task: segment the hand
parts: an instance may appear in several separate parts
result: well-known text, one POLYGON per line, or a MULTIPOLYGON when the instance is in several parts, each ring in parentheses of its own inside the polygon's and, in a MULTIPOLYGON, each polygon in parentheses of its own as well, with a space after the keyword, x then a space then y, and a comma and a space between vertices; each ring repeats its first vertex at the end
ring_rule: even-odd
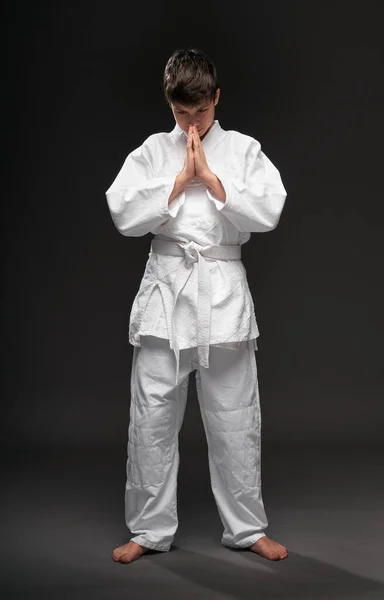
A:
POLYGON ((188 182, 196 176, 194 156, 193 145, 193 135, 191 127, 189 129, 186 151, 185 159, 183 168, 180 174, 181 174, 185 182, 188 182))
POLYGON ((203 149, 200 137, 196 128, 192 125, 193 138, 194 158, 195 164, 196 176, 202 180, 215 198, 224 203, 226 202, 226 192, 222 183, 215 173, 212 172, 207 163, 206 157, 203 149))
POLYGON ((211 173, 206 158, 202 145, 199 134, 195 126, 191 126, 189 131, 192 131, 193 151, 194 160, 195 164, 195 171, 197 177, 203 180, 207 179, 211 173))

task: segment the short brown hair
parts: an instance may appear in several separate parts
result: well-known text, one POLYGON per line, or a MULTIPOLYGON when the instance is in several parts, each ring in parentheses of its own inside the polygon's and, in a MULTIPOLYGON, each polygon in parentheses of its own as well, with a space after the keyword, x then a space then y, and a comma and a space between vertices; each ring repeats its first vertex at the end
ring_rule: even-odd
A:
POLYGON ((193 48, 176 50, 168 60, 165 68, 163 84, 165 97, 168 103, 177 102, 185 106, 195 106, 206 100, 213 101, 215 97, 218 87, 216 67, 207 55, 201 49, 193 48))

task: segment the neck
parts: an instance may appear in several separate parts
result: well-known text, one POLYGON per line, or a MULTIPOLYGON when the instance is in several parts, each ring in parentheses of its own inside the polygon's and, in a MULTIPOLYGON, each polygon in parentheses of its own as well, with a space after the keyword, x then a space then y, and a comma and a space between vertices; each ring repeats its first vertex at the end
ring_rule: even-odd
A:
POLYGON ((201 140, 203 140, 212 127, 214 123, 214 120, 213 120, 210 126, 207 130, 203 135, 203 136, 200 137, 201 140))

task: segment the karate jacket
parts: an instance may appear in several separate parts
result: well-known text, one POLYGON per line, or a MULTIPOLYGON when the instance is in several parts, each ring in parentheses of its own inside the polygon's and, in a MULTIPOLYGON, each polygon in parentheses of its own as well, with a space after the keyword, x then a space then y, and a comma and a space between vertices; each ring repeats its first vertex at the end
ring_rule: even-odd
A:
MULTIPOLYGON (((151 232, 158 238, 186 243, 193 241, 200 245, 244 245, 250 238, 251 234, 271 231, 277 226, 287 195, 278 170, 263 152, 258 140, 234 130, 224 130, 215 119, 213 125, 201 142, 211 171, 220 179, 226 193, 225 203, 215 199, 203 182, 196 177, 168 205, 168 199, 173 189, 176 176, 183 169, 188 135, 176 124, 172 131, 152 134, 142 144, 128 155, 112 184, 106 192, 107 202, 114 225, 122 235, 137 237, 151 232)), ((140 335, 150 335, 171 340, 171 328, 175 327, 179 349, 197 346, 197 312, 198 298, 197 263, 191 264, 191 274, 174 307, 173 286, 176 271, 184 257, 158 254, 150 251, 142 280, 131 310, 129 325, 129 342, 135 346, 141 346, 140 335)), ((210 260, 206 261, 210 270, 211 282, 211 305, 210 344, 235 348, 239 342, 252 339, 257 350, 256 338, 260 335, 256 319, 253 300, 248 284, 245 268, 241 260, 210 260)))

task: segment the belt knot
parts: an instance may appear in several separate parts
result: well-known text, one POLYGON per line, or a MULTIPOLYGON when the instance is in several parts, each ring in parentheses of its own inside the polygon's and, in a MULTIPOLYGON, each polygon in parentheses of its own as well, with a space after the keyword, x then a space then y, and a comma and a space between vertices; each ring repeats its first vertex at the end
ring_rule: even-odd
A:
POLYGON ((194 263, 198 261, 198 257, 199 253, 198 247, 194 241, 193 240, 186 244, 179 244, 182 248, 184 251, 184 262, 185 266, 189 268, 194 263))

